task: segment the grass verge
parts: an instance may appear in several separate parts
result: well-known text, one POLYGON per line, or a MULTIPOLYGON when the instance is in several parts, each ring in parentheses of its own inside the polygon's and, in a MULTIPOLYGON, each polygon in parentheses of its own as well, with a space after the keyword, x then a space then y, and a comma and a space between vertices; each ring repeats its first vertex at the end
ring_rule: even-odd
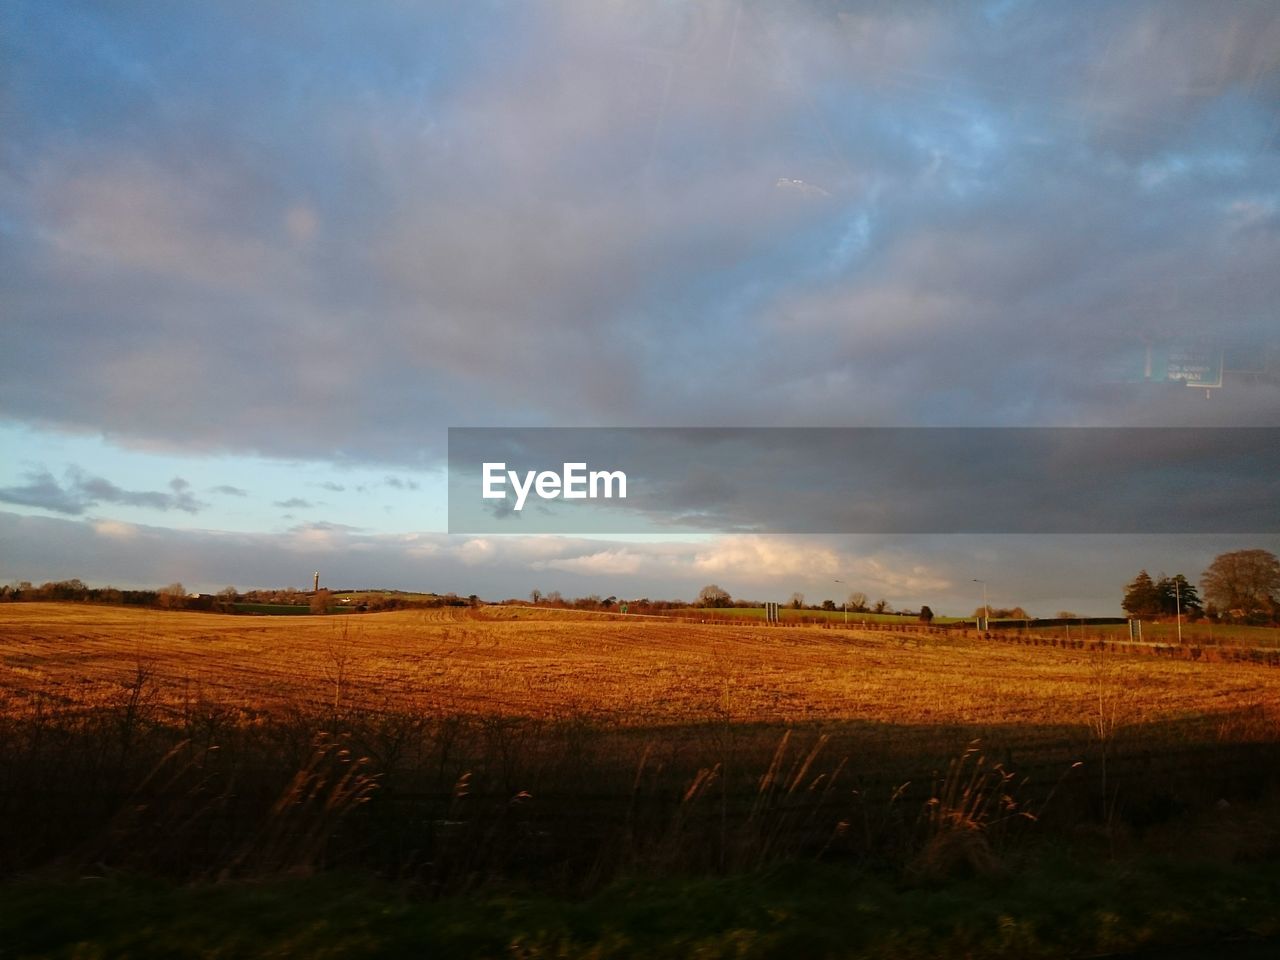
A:
POLYGON ((1225 942, 1232 957, 1273 956, 1280 930, 1280 867, 1273 863, 1193 864, 1147 859, 1124 862, 1082 862, 1059 853, 1000 876, 920 886, 834 864, 795 864, 752 876, 619 882, 586 900, 551 899, 534 894, 494 893, 434 901, 416 886, 331 874, 302 879, 178 886, 122 876, 92 879, 30 878, 6 884, 0 897, 0 938, 6 957, 129 958, 375 957, 682 958, 865 957, 869 958, 1154 956, 1185 958, 1219 955, 1225 942))

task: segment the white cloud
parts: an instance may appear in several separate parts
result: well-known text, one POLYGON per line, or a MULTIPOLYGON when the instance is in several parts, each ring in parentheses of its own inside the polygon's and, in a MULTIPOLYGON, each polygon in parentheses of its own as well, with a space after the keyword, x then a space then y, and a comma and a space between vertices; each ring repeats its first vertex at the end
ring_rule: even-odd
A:
POLYGON ((138 529, 136 525, 116 520, 91 520, 94 531, 100 536, 113 539, 131 540, 137 537, 138 529))
POLYGON ((645 565, 645 558, 635 552, 624 549, 612 549, 575 557, 536 562, 532 565, 533 569, 554 569, 587 575, 608 576, 636 575, 645 565))
POLYGON ((719 538, 711 546, 700 549, 693 558, 692 567, 698 573, 723 577, 732 576, 754 584, 776 582, 781 578, 837 576, 841 568, 840 555, 832 548, 815 546, 798 538, 753 536, 719 538))
POLYGON ((482 565, 492 560, 497 551, 494 541, 482 538, 474 538, 467 540, 455 549, 454 553, 461 562, 468 566, 482 565))

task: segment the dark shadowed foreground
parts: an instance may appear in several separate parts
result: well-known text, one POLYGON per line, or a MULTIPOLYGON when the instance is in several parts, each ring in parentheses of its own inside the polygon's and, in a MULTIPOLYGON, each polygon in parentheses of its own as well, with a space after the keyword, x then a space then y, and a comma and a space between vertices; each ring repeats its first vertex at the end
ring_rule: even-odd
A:
POLYGON ((1012 646, 962 638, 566 619, 491 620, 394 614, 363 618, 357 630, 314 616, 275 621, 28 604, 0 622, 4 707, 0 719, 0 868, 7 877, 3 939, 21 956, 398 956, 418 944, 452 956, 998 956, 1085 955, 1280 933, 1279 671, 1260 663, 1171 661, 1098 650, 1012 646))

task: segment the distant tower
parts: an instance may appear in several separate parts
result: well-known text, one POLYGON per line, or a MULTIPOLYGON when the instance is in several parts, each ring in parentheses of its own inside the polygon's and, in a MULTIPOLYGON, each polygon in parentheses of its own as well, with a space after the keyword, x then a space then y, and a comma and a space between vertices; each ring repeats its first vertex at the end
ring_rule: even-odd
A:
POLYGON ((318 571, 314 573, 313 592, 318 592, 319 588, 319 573, 318 571))

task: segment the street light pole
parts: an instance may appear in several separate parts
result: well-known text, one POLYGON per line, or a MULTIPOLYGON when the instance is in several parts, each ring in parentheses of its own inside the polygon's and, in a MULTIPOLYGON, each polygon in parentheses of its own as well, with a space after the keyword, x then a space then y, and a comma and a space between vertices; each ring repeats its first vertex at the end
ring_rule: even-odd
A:
MULTIPOLYGON (((844 618, 844 623, 847 627, 848 621, 847 600, 847 596, 842 602, 842 607, 844 618)), ((834 583, 842 584, 842 586, 846 585, 842 580, 833 580, 834 583)))
POLYGON ((1175 603, 1177 622, 1177 634, 1179 646, 1182 644, 1182 626, 1180 602, 1180 580, 1175 577, 1175 603))
POLYGON ((982 583, 983 589, 984 625, 984 632, 989 631, 989 624, 990 614, 987 591, 987 584, 985 580, 974 578, 972 582, 982 583))

